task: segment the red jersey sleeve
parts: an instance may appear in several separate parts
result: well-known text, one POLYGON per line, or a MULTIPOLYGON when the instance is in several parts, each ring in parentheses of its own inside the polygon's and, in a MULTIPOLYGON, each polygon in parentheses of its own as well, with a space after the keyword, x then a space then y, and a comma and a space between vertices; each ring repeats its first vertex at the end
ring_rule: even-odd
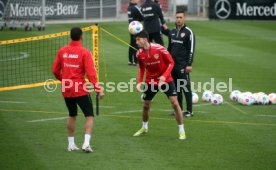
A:
POLYGON ((97 74, 94 62, 92 56, 91 52, 87 50, 85 55, 83 59, 84 59, 84 64, 85 72, 88 78, 89 82, 91 82, 94 86, 95 91, 98 93, 100 93, 102 91, 97 79, 97 74))
POLYGON ((174 66, 174 62, 171 55, 170 54, 164 47, 162 50, 161 48, 161 51, 164 61, 167 65, 167 69, 166 70, 163 74, 164 77, 166 78, 170 75, 172 70, 174 66))
POLYGON ((61 54, 60 50, 59 50, 55 60, 52 66, 52 71, 56 78, 61 81, 62 79, 62 75, 61 71, 62 65, 60 57, 60 52, 61 54))
POLYGON ((140 52, 139 50, 136 55, 137 56, 138 66, 139 66, 138 69, 138 83, 142 83, 143 81, 143 79, 145 71, 145 65, 143 61, 141 61, 140 52))

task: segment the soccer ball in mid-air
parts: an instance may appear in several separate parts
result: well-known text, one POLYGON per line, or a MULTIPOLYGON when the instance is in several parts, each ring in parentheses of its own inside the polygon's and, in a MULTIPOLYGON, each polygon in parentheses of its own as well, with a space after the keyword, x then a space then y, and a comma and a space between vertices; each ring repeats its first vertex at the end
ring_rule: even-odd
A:
POLYGON ((211 96, 212 98, 213 92, 211 91, 205 91, 202 96, 202 101, 206 102, 210 102, 211 100, 211 96))
POLYGON ((219 94, 215 94, 213 95, 212 95, 211 99, 211 103, 214 105, 221 105, 223 102, 223 97, 219 94))
POLYGON ((230 99, 233 101, 238 101, 239 97, 239 95, 242 93, 238 90, 233 90, 235 91, 232 91, 230 95, 230 99))
POLYGON ((194 104, 198 103, 199 98, 197 94, 193 92, 192 95, 192 103, 194 104))
POLYGON ((130 33, 133 35, 137 34, 143 30, 143 25, 138 21, 134 21, 130 22, 130 23, 128 28, 130 33))

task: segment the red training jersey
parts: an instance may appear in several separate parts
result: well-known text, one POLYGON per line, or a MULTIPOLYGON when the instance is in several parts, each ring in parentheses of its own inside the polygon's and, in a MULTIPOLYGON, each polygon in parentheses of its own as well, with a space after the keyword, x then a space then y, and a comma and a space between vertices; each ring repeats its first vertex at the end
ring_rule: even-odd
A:
POLYGON ((167 50, 162 46, 158 44, 156 44, 150 43, 150 47, 148 51, 145 51, 147 50, 141 48, 137 53, 137 59, 139 64, 138 79, 138 83, 144 82, 143 81, 143 77, 146 70, 146 75, 145 82, 149 84, 152 80, 154 83, 154 85, 158 85, 159 79, 157 79, 161 76, 163 76, 166 78, 165 82, 169 82, 173 81, 171 74, 174 64, 174 62, 171 56, 167 50))
POLYGON ((95 92, 100 92, 101 88, 98 83, 94 62, 90 51, 83 47, 81 41, 71 41, 68 45, 63 47, 59 49, 58 53, 52 67, 52 71, 55 76, 58 80, 62 81, 62 95, 65 97, 76 97, 83 96, 89 94, 89 91, 85 85, 86 81, 85 80, 85 74, 87 75, 88 79, 94 86, 95 92))

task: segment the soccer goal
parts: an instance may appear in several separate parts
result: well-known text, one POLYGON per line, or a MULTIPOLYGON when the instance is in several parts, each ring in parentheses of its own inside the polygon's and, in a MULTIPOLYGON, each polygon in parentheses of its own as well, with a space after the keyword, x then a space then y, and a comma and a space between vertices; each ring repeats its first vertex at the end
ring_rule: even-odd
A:
MULTIPOLYGON (((58 49, 66 45, 70 42, 70 31, 52 34, 18 39, 2 41, 0 41, 0 75, 1 79, 0 84, 0 91, 35 87, 39 86, 43 86, 45 81, 49 79, 55 79, 52 73, 52 64, 56 56, 58 49)), ((93 56, 97 71, 99 74, 99 63, 98 56, 99 52, 98 47, 98 26, 95 25, 83 28, 83 38, 82 43, 84 47, 92 51, 93 56)))
POLYGON ((11 30, 17 30, 18 28, 22 28, 26 31, 30 31, 34 28, 36 28, 40 31, 45 29, 45 12, 46 6, 45 1, 47 0, 7 0, 5 4, 4 1, 1 1, 1 6, 5 8, 0 12, 2 12, 2 16, 0 22, 0 30, 7 28, 11 30))

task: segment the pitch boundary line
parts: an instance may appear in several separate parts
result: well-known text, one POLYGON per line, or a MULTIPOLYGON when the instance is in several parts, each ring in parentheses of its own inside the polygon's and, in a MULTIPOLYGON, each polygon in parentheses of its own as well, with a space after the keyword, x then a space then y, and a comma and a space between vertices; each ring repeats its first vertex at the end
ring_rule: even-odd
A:
MULTIPOLYGON (((102 105, 98 106, 101 108, 110 109, 117 108, 114 106, 100 106, 102 105)), ((97 106, 92 106, 95 107, 97 106)))
POLYGON ((5 103, 18 104, 25 104, 27 102, 15 101, 0 101, 0 103, 5 103))
MULTIPOLYGON (((120 114, 129 113, 138 112, 142 112, 142 110, 130 110, 128 111, 114 112, 108 114, 120 114)), ((174 110, 170 109, 172 110, 164 109, 151 109, 151 111, 155 111, 166 112, 171 112, 174 110)), ((208 113, 205 111, 197 111, 195 112, 202 113, 208 113)))
POLYGON ((276 115, 264 115, 260 114, 262 115, 257 115, 255 116, 262 117, 271 117, 276 118, 276 115))
POLYGON ((199 107, 203 106, 212 105, 211 103, 203 103, 201 104, 193 104, 193 107, 199 107))
POLYGON ((69 118, 67 117, 56 117, 58 118, 53 118, 41 119, 26 121, 30 123, 41 122, 49 121, 62 120, 69 118))
POLYGON ((43 113, 58 114, 69 114, 66 112, 57 112, 45 111, 31 110, 24 110, 10 109, 0 109, 0 111, 13 112, 24 112, 39 113, 43 113))
POLYGON ((230 103, 226 101, 224 102, 233 108, 241 113, 246 114, 248 114, 246 112, 242 110, 230 103))
POLYGON ((142 110, 131 110, 127 111, 115 112, 111 113, 112 114, 116 114, 129 113, 138 112, 142 112, 142 110))
MULTIPOLYGON (((231 124, 244 125, 261 126, 276 126, 276 124, 264 123, 245 122, 241 122, 225 121, 220 121, 204 120, 194 120, 188 119, 189 121, 196 122, 206 123, 217 124, 231 124)), ((106 115, 106 114, 102 116, 109 117, 123 118, 134 119, 141 119, 141 117, 134 116, 118 115, 110 115, 112 114, 106 115)), ((171 119, 169 118, 152 117, 149 119, 162 120, 174 120, 172 117, 171 119)), ((185 119, 186 121, 188 120, 186 119, 185 119)))
POLYGON ((18 60, 24 59, 28 57, 30 55, 26 52, 19 52, 20 56, 18 57, 6 59, 0 59, 0 62, 4 62, 18 60))
MULTIPOLYGON (((186 119, 186 121, 199 122, 204 123, 221 124, 231 124, 244 125, 261 126, 276 126, 276 124, 267 123, 263 123, 245 122, 221 121, 203 120, 198 120, 186 119)), ((27 110, 22 110, 4 109, 0 109, 0 111, 13 112, 24 112, 41 113, 59 114, 67 114, 67 112, 55 112, 45 111, 27 110)), ((108 114, 103 114, 100 116, 109 117, 123 118, 134 119, 141 119, 141 117, 135 116, 116 115, 108 114)), ((160 120, 175 120, 172 118, 165 118, 155 117, 151 117, 151 119, 160 120)))

